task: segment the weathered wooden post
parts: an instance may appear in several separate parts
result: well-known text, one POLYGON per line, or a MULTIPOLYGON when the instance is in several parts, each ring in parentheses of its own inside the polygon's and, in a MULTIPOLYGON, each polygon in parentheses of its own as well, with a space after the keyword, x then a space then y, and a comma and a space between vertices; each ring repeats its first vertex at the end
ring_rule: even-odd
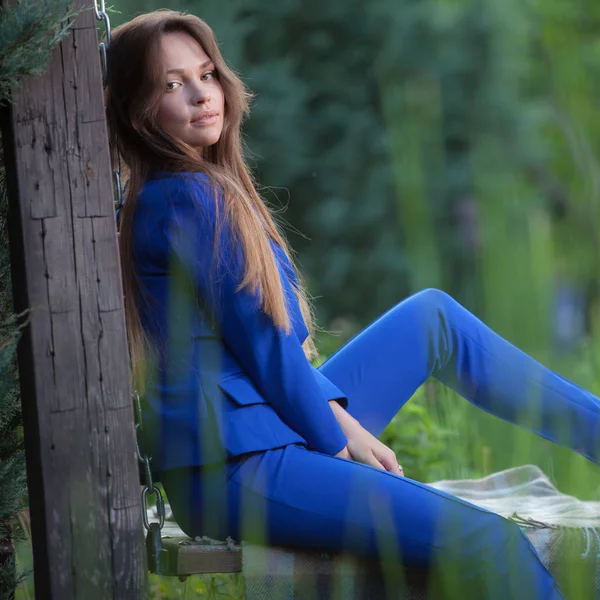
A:
MULTIPOLYGON (((29 80, 19 89, 14 89, 12 106, 2 110, 1 121, 9 198, 11 265, 15 310, 31 309, 31 320, 24 333, 18 354, 25 429, 28 481, 33 538, 36 597, 60 600, 79 599, 142 598, 147 590, 145 562, 124 314, 95 14, 89 9, 78 16, 71 30, 55 52, 45 76, 29 80)), ((77 0, 75 6, 92 6, 77 0)))

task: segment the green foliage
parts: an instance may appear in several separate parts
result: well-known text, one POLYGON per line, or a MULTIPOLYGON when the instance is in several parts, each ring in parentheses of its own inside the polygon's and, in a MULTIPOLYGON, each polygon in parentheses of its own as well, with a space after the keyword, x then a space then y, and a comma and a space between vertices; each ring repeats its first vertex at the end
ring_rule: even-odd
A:
POLYGON ((420 481, 429 481, 438 480, 446 477, 448 473, 449 449, 459 443, 458 432, 441 423, 435 418, 436 413, 432 408, 432 402, 428 400, 426 395, 422 389, 403 407, 399 417, 393 420, 383 433, 380 439, 394 451, 406 474, 411 478, 420 481))
POLYGON ((28 0, 23 0, 19 3, 0 7, 0 103, 10 102, 10 90, 21 85, 23 78, 38 76, 45 72, 54 47, 68 32, 75 17, 88 8, 72 9, 72 0, 53 0, 49 2, 32 2, 28 0))
POLYGON ((187 577, 184 581, 180 581, 176 578, 150 575, 150 599, 155 600, 223 600, 227 599, 236 600, 244 598, 242 575, 232 574, 212 575, 196 575, 187 577))
MULTIPOLYGON (((10 275, 6 219, 7 201, 4 185, 4 169, 0 173, 0 491, 0 541, 11 540, 14 536, 14 526, 17 513, 24 508, 26 493, 25 463, 22 445, 21 410, 15 357, 17 344, 19 337, 19 329, 16 317, 12 315, 10 275)), ((11 593, 22 579, 24 575, 17 572, 12 556, 0 568, 0 599, 9 598, 11 593)))

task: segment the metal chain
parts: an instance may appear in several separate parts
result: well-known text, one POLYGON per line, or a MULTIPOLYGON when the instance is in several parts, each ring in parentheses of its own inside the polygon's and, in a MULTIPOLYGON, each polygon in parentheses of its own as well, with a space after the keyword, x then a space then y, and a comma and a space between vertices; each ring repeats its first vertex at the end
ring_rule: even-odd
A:
MULTIPOLYGON (((148 517, 148 501, 150 496, 155 496, 157 513, 159 520, 158 526, 159 534, 164 525, 165 519, 165 505, 160 491, 153 482, 150 462, 152 457, 141 453, 139 442, 139 438, 143 428, 141 405, 139 393, 135 389, 133 393, 136 439, 136 452, 139 462, 143 465, 144 477, 144 485, 141 496, 142 500, 142 517, 144 526, 147 531, 155 531, 156 524, 150 524, 148 517)), ((96 19, 105 23, 106 42, 100 42, 99 46, 103 83, 103 88, 106 84, 107 76, 107 48, 111 40, 111 33, 110 20, 106 12, 105 0, 100 0, 100 6, 98 6, 98 0, 94 0, 96 19)), ((115 159, 113 163, 115 167, 113 174, 114 178, 117 216, 124 202, 124 196, 121 184, 120 169, 120 156, 115 148, 115 159)))
MULTIPOLYGON (((106 38, 106 41, 100 42, 99 49, 101 62, 102 78, 103 87, 105 87, 107 79, 107 48, 111 41, 111 28, 109 16, 106 12, 105 0, 100 0, 100 7, 98 4, 98 0, 94 0, 94 8, 97 21, 104 21, 106 38)), ((115 148, 115 153, 113 157, 113 164, 115 167, 113 172, 115 191, 115 207, 117 216, 124 203, 124 196, 121 183, 120 164, 120 158, 117 150, 115 148)))
POLYGON ((157 514, 159 519, 159 529, 163 528, 165 520, 165 504, 159 489, 154 484, 152 477, 150 462, 152 457, 141 452, 139 444, 139 439, 140 435, 143 431, 143 425, 140 396, 136 389, 133 393, 134 400, 136 440, 136 452, 139 462, 143 465, 145 482, 142 494, 142 513, 143 523, 146 530, 150 531, 151 527, 148 518, 148 496, 154 495, 156 499, 157 514))

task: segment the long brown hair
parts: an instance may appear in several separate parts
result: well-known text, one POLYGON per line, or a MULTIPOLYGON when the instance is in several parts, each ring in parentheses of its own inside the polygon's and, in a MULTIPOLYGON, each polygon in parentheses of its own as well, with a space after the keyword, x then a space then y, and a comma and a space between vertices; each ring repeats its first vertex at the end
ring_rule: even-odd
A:
MULTIPOLYGON (((256 190, 255 183, 244 158, 240 131, 242 119, 248 115, 251 96, 240 79, 225 63, 211 29, 201 18, 165 8, 138 16, 114 29, 108 49, 105 99, 111 148, 120 154, 123 172, 129 176, 124 205, 121 210, 119 242, 125 301, 127 329, 135 385, 142 390, 144 386, 144 369, 149 343, 141 324, 138 309, 139 289, 132 257, 132 229, 138 195, 151 171, 202 172, 224 191, 224 215, 238 236, 245 257, 245 273, 240 287, 255 290, 259 296, 262 308, 275 324, 289 334, 291 325, 276 261, 269 243, 269 238, 279 244, 292 263, 291 251, 269 209, 256 190), (203 155, 196 149, 170 136, 161 128, 156 119, 164 83, 160 51, 162 35, 171 32, 185 32, 196 40, 213 62, 224 94, 225 104, 224 127, 219 141, 205 150, 203 155)), ((309 334, 303 345, 307 358, 312 359, 317 355, 314 343, 314 321, 310 301, 296 268, 299 285, 295 291, 309 334)))

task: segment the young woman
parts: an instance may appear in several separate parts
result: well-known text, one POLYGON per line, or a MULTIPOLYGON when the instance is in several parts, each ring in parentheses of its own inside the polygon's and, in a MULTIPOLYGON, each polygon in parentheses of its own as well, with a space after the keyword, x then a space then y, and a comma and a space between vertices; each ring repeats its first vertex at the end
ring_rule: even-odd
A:
POLYGON ((409 297, 378 318, 318 368, 311 367, 313 322, 303 284, 294 266, 289 249, 270 212, 257 193, 242 154, 240 123, 248 111, 249 96, 240 80, 224 62, 210 28, 198 18, 164 9, 137 17, 114 30, 108 54, 106 101, 111 142, 117 146, 130 175, 120 222, 120 245, 129 337, 135 383, 144 395, 145 444, 163 481, 177 522, 187 534, 338 550, 442 571, 483 598, 559 599, 561 593, 524 534, 509 521, 404 476, 394 454, 376 438, 427 377, 434 376, 477 406, 566 446, 597 462, 600 437, 600 402, 595 396, 547 369, 493 332, 445 293, 431 288, 409 297))

